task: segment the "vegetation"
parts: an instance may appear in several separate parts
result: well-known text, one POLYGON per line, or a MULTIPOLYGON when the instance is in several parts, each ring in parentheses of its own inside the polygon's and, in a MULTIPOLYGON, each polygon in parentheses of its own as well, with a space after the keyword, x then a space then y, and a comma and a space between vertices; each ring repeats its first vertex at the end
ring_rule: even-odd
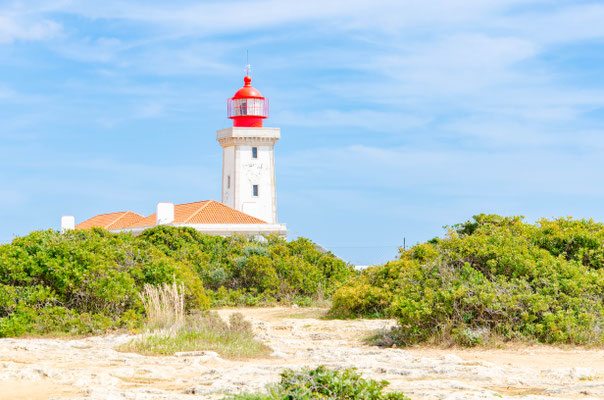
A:
POLYGON ((138 294, 146 284, 154 285, 171 284, 183 285, 186 308, 204 310, 213 305, 252 305, 282 302, 306 305, 318 296, 329 296, 350 277, 355 273, 352 267, 330 254, 322 254, 307 238, 288 242, 278 237, 270 237, 263 242, 249 238, 210 236, 191 229, 160 226, 148 230, 137 236, 126 234, 113 234, 104 230, 72 231, 62 234, 55 231, 39 231, 16 239, 10 244, 0 245, 0 337, 28 334, 34 335, 59 333, 86 334, 103 332, 115 328, 137 328, 143 323, 144 307, 138 294))
POLYGON ((145 285, 140 297, 145 309, 146 319, 146 333, 140 337, 120 346, 119 350, 126 352, 135 352, 145 355, 172 355, 177 352, 212 350, 218 353, 225 358, 246 358, 264 355, 270 352, 270 348, 255 340, 251 324, 243 319, 243 315, 239 313, 232 314, 227 325, 216 313, 207 312, 190 315, 185 315, 184 308, 184 286, 175 284, 169 285, 165 284, 161 286, 145 285))
POLYGON ((399 260, 366 269, 360 278, 339 289, 334 295, 331 315, 343 317, 370 317, 389 316, 398 319, 398 326, 384 339, 390 344, 406 345, 423 342, 471 346, 496 341, 519 340, 551 343, 604 344, 604 225, 590 220, 576 220, 565 218, 539 221, 535 224, 524 223, 522 217, 507 217, 480 214, 470 221, 450 227, 445 238, 433 240, 401 251, 399 260))
POLYGON ((317 399, 332 400, 408 400, 410 399, 400 392, 384 392, 384 388, 389 384, 385 381, 365 380, 356 372, 352 369, 337 371, 329 370, 322 366, 314 369, 304 369, 300 371, 286 370, 282 373, 280 383, 270 388, 268 394, 246 394, 235 396, 230 399, 239 400, 313 400, 317 399))
POLYGON ((182 325, 185 319, 185 308, 184 303, 185 301, 184 284, 177 285, 175 281, 170 285, 164 283, 160 286, 145 284, 143 292, 138 294, 145 310, 146 318, 146 325, 147 329, 165 329, 182 325))
POLYGON ((251 358, 268 355, 271 351, 269 347, 254 339, 251 324, 243 319, 243 315, 239 313, 232 314, 228 324, 223 321, 214 311, 206 313, 186 316, 181 325, 177 325, 171 328, 147 332, 140 337, 119 347, 120 352, 134 352, 146 355, 172 355, 178 352, 197 351, 213 351, 218 353, 222 358, 233 359, 251 358))

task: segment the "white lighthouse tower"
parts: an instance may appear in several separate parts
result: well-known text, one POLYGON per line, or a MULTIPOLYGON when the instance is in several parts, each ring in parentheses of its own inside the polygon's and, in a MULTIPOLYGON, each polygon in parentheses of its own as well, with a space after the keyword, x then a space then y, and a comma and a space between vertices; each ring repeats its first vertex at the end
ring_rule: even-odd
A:
POLYGON ((234 96, 228 100, 228 117, 233 119, 233 127, 217 131, 217 139, 223 150, 222 203, 271 224, 277 224, 275 175, 274 146, 280 136, 280 129, 263 127, 263 120, 268 117, 268 99, 263 97, 260 92, 251 86, 251 77, 247 74, 244 79, 244 86, 236 92, 234 96))

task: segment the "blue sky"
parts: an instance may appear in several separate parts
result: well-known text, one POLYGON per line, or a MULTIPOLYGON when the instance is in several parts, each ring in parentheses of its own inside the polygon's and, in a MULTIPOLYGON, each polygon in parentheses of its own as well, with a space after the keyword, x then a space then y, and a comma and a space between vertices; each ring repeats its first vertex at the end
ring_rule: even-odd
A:
POLYGON ((150 215, 158 201, 186 202, 220 198, 221 151, 214 132, 231 124, 226 117, 226 101, 242 84, 245 53, 249 50, 254 85, 271 100, 271 115, 266 125, 282 127, 282 138, 276 148, 278 206, 279 220, 288 224, 292 237, 306 236, 359 265, 391 260, 404 237, 409 245, 443 234, 442 226, 461 222, 480 212, 525 216, 530 222, 543 217, 569 216, 604 219, 604 5, 602 1, 487 0, 259 1, 136 1, 4 0, 0 4, 0 241, 38 229, 58 229, 61 215, 71 214, 81 221, 99 213, 126 209, 150 215))

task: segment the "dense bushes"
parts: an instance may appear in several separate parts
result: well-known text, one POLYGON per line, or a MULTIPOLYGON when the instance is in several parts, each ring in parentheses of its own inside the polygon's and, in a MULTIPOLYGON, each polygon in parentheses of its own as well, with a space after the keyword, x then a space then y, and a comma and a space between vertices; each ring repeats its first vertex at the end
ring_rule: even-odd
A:
POLYGON ((73 231, 63 234, 53 231, 34 232, 27 236, 14 239, 12 243, 0 246, 0 337, 55 332, 89 333, 121 326, 136 326, 140 321, 143 311, 138 294, 145 283, 157 285, 175 280, 184 283, 188 307, 204 309, 212 305, 258 304, 264 302, 285 301, 307 303, 318 293, 329 295, 354 273, 352 268, 330 254, 321 254, 309 240, 301 239, 290 242, 274 237, 262 242, 242 237, 222 237, 205 235, 189 228, 155 227, 138 236, 127 234, 113 234, 103 230, 73 231))
POLYGON ((471 221, 451 227, 444 239, 436 239, 401 252, 399 260, 367 269, 360 278, 338 290, 334 296, 332 314, 342 316, 391 316, 398 319, 398 328, 393 331, 394 340, 401 345, 429 341, 474 345, 494 340, 518 339, 553 343, 604 344, 604 224, 568 218, 538 221, 535 225, 524 223, 521 217, 502 217, 494 215, 478 215, 471 221))
POLYGON ((300 371, 286 370, 281 374, 281 381, 276 385, 270 388, 268 394, 244 394, 231 397, 231 400, 313 400, 317 399, 332 400, 410 400, 402 392, 384 392, 384 388, 388 385, 388 381, 378 381, 363 379, 359 373, 352 369, 347 369, 339 371, 330 370, 321 366, 313 369, 305 368, 300 371))
POLYGON ((316 296, 329 296, 355 273, 354 268, 329 253, 322 254, 310 240, 302 238, 289 242, 277 237, 269 237, 265 243, 242 237, 225 237, 205 235, 189 228, 171 228, 159 227, 145 231, 140 237, 141 240, 152 245, 173 260, 189 265, 200 278, 213 305, 233 305, 240 304, 253 305, 278 301, 295 302, 303 304, 307 303, 316 296))

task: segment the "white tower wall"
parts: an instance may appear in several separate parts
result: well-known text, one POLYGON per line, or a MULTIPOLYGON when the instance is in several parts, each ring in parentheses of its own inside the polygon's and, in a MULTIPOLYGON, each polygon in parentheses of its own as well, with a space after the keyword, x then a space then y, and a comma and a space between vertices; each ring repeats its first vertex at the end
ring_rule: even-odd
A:
POLYGON ((223 165, 222 188, 222 203, 228 206, 236 209, 234 194, 235 192, 235 145, 230 145, 223 148, 223 165))
POLYGON ((269 223, 277 223, 275 174, 274 153, 274 145, 280 137, 280 128, 244 128, 234 127, 217 131, 217 139, 223 148, 223 178, 222 203, 269 223), (257 158, 253 157, 255 147, 257 158), (257 188, 257 196, 254 191, 255 184, 257 188))

